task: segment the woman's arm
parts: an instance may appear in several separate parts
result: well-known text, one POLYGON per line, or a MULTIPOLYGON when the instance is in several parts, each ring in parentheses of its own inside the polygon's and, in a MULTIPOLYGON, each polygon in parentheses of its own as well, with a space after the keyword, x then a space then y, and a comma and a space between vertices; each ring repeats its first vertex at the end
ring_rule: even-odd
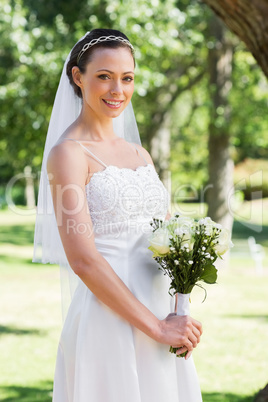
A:
POLYGON ((185 346, 190 351, 198 344, 202 331, 201 324, 188 316, 181 317, 171 314, 164 320, 159 320, 141 303, 137 300, 124 283, 116 274, 110 265, 98 251, 95 245, 93 227, 88 208, 85 190, 85 184, 87 177, 87 163, 79 147, 71 147, 69 143, 65 142, 54 147, 49 154, 47 168, 50 178, 50 183, 55 212, 61 238, 67 258, 73 270, 96 296, 101 301, 131 324, 159 342, 177 347, 185 346))

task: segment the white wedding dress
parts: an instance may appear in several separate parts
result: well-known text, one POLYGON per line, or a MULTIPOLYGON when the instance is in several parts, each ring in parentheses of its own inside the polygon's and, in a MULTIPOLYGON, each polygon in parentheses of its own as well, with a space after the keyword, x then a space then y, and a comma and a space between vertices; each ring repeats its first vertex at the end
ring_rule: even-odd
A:
MULTIPOLYGON (((195 368, 192 357, 187 360, 177 357, 169 352, 169 346, 160 344, 133 327, 96 298, 83 282, 79 279, 64 325, 59 344, 54 382, 53 402, 201 402, 202 398, 195 368)), ((169 282, 153 259, 149 246, 148 237, 151 231, 150 221, 155 217, 164 219, 167 213, 169 200, 168 193, 151 164, 141 165, 135 170, 106 165, 85 148, 105 168, 101 171, 94 173, 86 188, 87 199, 94 228, 95 241, 98 250, 137 298, 160 319, 164 319, 170 312, 169 282)))

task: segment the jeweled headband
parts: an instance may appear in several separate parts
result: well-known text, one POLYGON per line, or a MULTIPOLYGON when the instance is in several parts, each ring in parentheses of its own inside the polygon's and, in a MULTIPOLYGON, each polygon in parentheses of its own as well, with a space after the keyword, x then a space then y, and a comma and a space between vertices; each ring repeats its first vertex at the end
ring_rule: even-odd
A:
POLYGON ((91 47, 97 44, 108 41, 117 41, 123 43, 127 45, 134 51, 134 48, 132 44, 126 39, 122 37, 119 37, 112 35, 108 36, 102 36, 96 39, 93 39, 89 42, 85 44, 84 45, 82 49, 79 53, 77 59, 77 64, 78 64, 83 54, 91 47))

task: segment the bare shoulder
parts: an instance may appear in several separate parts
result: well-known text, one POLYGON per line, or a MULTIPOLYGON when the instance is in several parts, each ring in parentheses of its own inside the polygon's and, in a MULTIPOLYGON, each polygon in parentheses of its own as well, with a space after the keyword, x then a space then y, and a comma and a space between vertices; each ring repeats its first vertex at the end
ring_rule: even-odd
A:
POLYGON ((66 180, 66 176, 70 177, 74 180, 77 178, 78 183, 82 180, 85 181, 88 173, 87 165, 86 160, 82 151, 80 145, 72 141, 62 141, 53 146, 49 153, 47 161, 47 169, 48 173, 52 173, 57 176, 64 181, 66 180))
POLYGON ((154 164, 150 154, 145 148, 140 145, 136 143, 131 143, 136 146, 139 151, 140 152, 147 162, 148 163, 152 164, 154 167, 154 164))

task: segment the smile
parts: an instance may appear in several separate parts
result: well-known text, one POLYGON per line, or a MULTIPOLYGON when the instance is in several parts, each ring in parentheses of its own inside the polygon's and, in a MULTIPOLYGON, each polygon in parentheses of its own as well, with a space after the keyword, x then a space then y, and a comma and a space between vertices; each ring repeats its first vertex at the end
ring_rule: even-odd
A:
POLYGON ((124 101, 112 101, 103 99, 103 101, 108 107, 115 108, 119 108, 123 102, 124 101))

